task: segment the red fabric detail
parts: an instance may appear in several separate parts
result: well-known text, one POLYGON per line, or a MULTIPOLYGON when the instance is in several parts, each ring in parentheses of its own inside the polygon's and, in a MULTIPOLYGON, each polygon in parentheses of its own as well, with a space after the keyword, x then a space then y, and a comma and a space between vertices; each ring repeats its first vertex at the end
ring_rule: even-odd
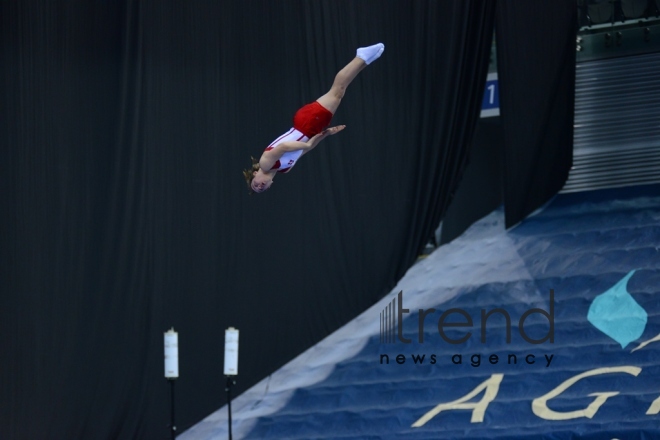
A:
POLYGON ((301 132, 306 136, 310 138, 324 130, 329 124, 333 116, 333 114, 316 101, 306 105, 299 109, 294 116, 293 121, 293 127, 297 130, 301 132))

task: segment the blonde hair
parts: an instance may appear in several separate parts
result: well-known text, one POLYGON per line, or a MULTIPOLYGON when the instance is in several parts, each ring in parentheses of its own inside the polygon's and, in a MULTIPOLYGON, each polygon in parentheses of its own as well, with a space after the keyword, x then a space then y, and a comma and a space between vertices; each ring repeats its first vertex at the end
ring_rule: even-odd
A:
POLYGON ((251 183, 254 177, 253 173, 260 170, 260 166, 258 160, 251 156, 252 166, 251 165, 251 170, 243 170, 243 175, 247 183, 248 189, 250 195, 253 193, 251 185, 251 183))

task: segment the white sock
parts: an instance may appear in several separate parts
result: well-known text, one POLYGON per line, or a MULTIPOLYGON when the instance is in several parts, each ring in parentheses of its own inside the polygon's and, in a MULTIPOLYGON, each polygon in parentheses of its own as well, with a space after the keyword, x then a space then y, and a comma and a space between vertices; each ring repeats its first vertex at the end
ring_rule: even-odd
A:
POLYGON ((356 56, 364 60, 367 65, 379 58, 384 51, 384 44, 379 43, 374 45, 366 47, 358 48, 356 56))

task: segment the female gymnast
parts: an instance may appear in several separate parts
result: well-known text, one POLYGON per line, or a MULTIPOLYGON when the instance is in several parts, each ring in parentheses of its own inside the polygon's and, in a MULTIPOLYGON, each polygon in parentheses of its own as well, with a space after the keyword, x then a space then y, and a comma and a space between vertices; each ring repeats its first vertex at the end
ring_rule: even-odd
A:
POLYGON ((356 57, 342 69, 338 72, 329 91, 312 103, 305 105, 296 112, 293 119, 293 127, 270 144, 264 151, 259 160, 252 157, 252 169, 242 171, 250 192, 260 193, 266 191, 271 187, 276 173, 285 173, 290 171, 300 157, 317 146, 319 142, 328 136, 336 134, 344 129, 346 125, 341 125, 327 128, 343 97, 348 86, 362 69, 380 57, 384 50, 384 45, 380 43, 374 45, 357 49, 356 57))

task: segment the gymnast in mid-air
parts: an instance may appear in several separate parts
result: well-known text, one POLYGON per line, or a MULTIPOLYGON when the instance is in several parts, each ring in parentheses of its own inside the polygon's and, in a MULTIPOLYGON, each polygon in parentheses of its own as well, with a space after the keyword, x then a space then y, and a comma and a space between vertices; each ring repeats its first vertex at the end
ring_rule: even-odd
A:
POLYGON ((356 57, 342 69, 338 72, 329 91, 312 103, 305 105, 297 111, 293 119, 293 127, 270 144, 264 151, 259 160, 252 158, 252 169, 242 171, 250 192, 261 193, 271 188, 276 173, 285 173, 290 171, 300 157, 317 146, 319 142, 328 136, 336 134, 345 129, 345 124, 327 128, 343 97, 348 86, 362 69, 380 57, 384 50, 384 45, 379 43, 374 45, 357 49, 356 57))

